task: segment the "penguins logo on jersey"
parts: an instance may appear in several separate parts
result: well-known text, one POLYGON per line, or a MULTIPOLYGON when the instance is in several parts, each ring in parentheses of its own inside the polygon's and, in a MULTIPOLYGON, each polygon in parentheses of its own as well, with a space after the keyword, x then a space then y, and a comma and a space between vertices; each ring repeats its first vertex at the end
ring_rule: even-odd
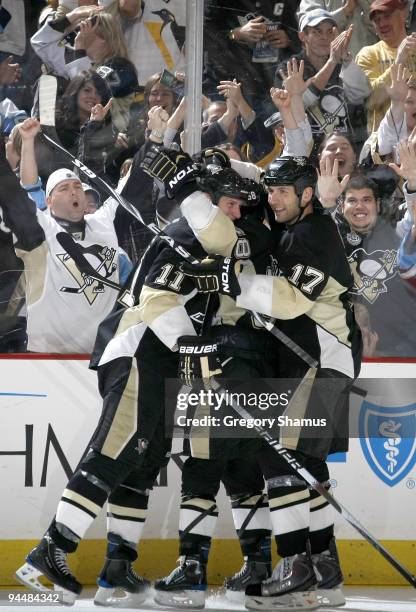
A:
MULTIPOLYGON (((78 294, 82 293, 91 306, 99 294, 104 293, 105 289, 104 285, 100 282, 82 274, 77 267, 73 259, 66 253, 61 254, 57 254, 57 257, 65 267, 77 283, 77 287, 64 286, 59 290, 66 293, 78 294)), ((97 272, 105 278, 109 278, 117 269, 117 265, 114 261, 116 254, 116 250, 105 246, 97 245, 93 245, 85 248, 79 245, 83 252, 83 254, 94 267, 97 272)))
POLYGON ((270 253, 269 258, 270 263, 267 267, 267 269, 266 274, 269 275, 277 277, 282 275, 282 273, 279 267, 277 259, 272 255, 270 253))
POLYGON ((353 294, 362 296, 370 303, 374 303, 380 294, 386 293, 388 290, 386 283, 394 277, 397 273, 397 251, 392 249, 390 250, 378 250, 368 253, 362 248, 358 248, 350 255, 349 259, 354 279, 353 294))
POLYGON ((202 325, 204 321, 205 315, 203 312, 197 312, 197 313, 190 315, 190 319, 191 319, 195 322, 200 325, 202 325))
POLYGON ((303 166, 307 165, 308 159, 304 157, 295 157, 297 156, 293 157, 293 161, 295 161, 298 165, 303 166))

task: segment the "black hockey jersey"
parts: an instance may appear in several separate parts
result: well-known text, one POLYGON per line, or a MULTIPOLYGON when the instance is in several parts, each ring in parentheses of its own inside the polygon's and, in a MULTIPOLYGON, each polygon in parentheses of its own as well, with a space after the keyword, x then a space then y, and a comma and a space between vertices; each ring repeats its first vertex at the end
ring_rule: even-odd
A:
MULTIPOLYGON (((90 366, 93 370, 99 365, 118 357, 134 355, 145 329, 149 327, 164 344, 171 349, 175 348, 177 339, 180 335, 195 334, 199 331, 204 319, 207 297, 197 293, 193 282, 179 270, 179 266, 184 259, 163 240, 157 236, 148 248, 140 263, 135 267, 121 293, 113 310, 107 318, 100 324, 90 366), (133 306, 129 307, 125 306, 125 296, 130 294, 133 306)), ((268 229, 258 221, 249 218, 237 221, 235 225, 236 238, 233 248, 234 257, 246 260, 246 264, 254 271, 261 274, 271 273, 270 241, 271 235, 268 229)), ((213 325, 238 325, 244 327, 259 328, 246 309, 238 308, 234 300, 225 296, 221 296, 219 308, 214 318, 213 325)), ((182 218, 168 226, 165 233, 172 237, 197 259, 206 258, 206 253, 185 219, 182 218)))
MULTIPOLYGON (((353 377, 358 375, 361 359, 361 340, 354 317, 350 291, 353 284, 353 280, 337 228, 330 215, 318 207, 314 212, 279 234, 273 253, 276 259, 280 277, 284 284, 284 291, 293 292, 294 303, 290 298, 286 306, 282 302, 283 295, 279 290, 276 294, 276 308, 273 308, 273 315, 279 319, 278 326, 291 338, 319 363, 320 367, 334 369, 353 377)), ((289 362, 296 358, 287 350, 287 355, 281 362, 289 362)))
MULTIPOLYGON (((135 266, 121 292, 112 312, 99 325, 96 341, 90 364, 93 369, 118 357, 134 355, 145 331, 149 327, 169 349, 175 347, 177 335, 191 334, 195 335, 203 321, 207 296, 198 295, 192 282, 178 268, 184 259, 162 239, 156 236, 139 263, 135 266), (130 298, 132 306, 126 306, 126 296, 130 298)), ((207 256, 183 217, 167 227, 165 232, 183 246, 196 258, 200 259, 207 256)))

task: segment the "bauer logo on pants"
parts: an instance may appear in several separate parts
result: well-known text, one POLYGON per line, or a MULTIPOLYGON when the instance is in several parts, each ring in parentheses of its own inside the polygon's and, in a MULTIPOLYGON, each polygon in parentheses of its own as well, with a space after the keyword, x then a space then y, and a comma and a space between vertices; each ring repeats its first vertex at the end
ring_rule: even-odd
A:
POLYGON ((359 431, 362 450, 371 468, 380 479, 391 487, 395 486, 409 473, 416 461, 416 404, 399 407, 382 407, 363 401, 361 408, 359 422, 359 431))

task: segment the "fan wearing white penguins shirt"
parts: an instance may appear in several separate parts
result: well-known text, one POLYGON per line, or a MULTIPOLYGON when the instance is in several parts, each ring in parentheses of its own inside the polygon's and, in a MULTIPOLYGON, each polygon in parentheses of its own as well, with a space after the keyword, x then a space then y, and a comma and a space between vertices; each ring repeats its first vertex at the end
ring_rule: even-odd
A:
POLYGON ((118 203, 111 199, 94 214, 84 216, 87 203, 80 179, 69 169, 59 169, 50 175, 46 187, 47 211, 40 211, 20 186, 18 180, 2 154, 0 161, 0 170, 2 177, 2 189, 0 195, 0 204, 5 225, 13 232, 15 252, 24 262, 26 291, 28 350, 35 352, 70 353, 90 353, 93 347, 98 324, 111 310, 117 295, 116 291, 95 281, 88 284, 57 240, 55 235, 66 230, 79 242, 91 264, 104 276, 115 282, 119 282, 118 249, 118 240, 114 225, 118 203))

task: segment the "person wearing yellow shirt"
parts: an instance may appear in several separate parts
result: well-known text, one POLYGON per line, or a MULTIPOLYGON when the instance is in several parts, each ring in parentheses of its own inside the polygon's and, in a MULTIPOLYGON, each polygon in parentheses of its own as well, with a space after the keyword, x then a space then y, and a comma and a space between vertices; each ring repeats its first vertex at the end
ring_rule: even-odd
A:
POLYGON ((390 102, 386 88, 390 86, 391 82, 390 70, 392 65, 400 63, 406 65, 412 77, 416 78, 416 32, 407 36, 406 27, 406 21, 408 14, 408 0, 374 0, 370 7, 369 16, 374 25, 379 42, 369 46, 363 47, 356 57, 356 62, 366 74, 372 90, 372 94, 368 101, 368 133, 375 132, 388 109, 390 102))

